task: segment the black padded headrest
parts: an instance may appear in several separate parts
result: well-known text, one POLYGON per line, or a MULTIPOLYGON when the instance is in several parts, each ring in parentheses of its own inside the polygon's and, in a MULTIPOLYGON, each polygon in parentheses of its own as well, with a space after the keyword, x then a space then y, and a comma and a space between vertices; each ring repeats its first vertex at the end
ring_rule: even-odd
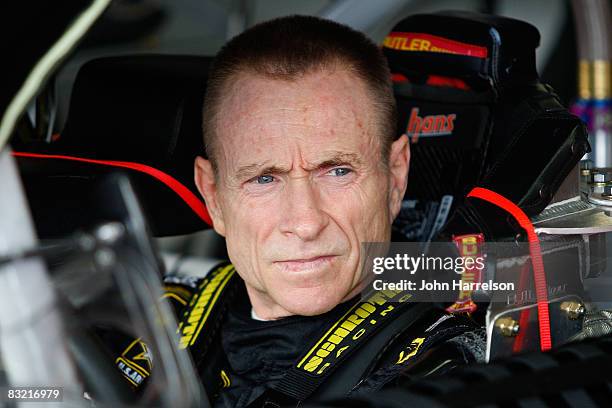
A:
POLYGON ((210 58, 204 57, 157 55, 142 55, 104 58, 91 61, 83 66, 78 75, 73 89, 67 123, 56 146, 64 152, 77 154, 96 159, 128 160, 147 164, 165 171, 180 180, 193 180, 193 159, 203 152, 202 125, 202 104, 210 58))
POLYGON ((203 154, 201 111, 210 57, 159 55, 139 55, 103 58, 90 61, 81 68, 74 84, 67 123, 58 140, 50 145, 41 146, 25 145, 14 145, 14 151, 21 152, 52 154, 90 160, 80 161, 64 158, 19 157, 27 190, 40 200, 33 207, 34 218, 43 220, 43 235, 64 233, 76 228, 81 220, 68 214, 61 215, 62 211, 73 212, 99 175, 121 168, 131 175, 148 214, 151 227, 155 235, 172 235, 193 232, 207 227, 205 208, 193 181, 193 167, 195 157, 203 154), (112 165, 116 161, 135 164, 126 166, 112 165), (62 205, 57 204, 59 190, 61 194, 62 205), (183 196, 177 194, 176 189, 183 191, 183 196), (52 221, 61 218, 61 223, 52 221))
POLYGON ((538 30, 528 23, 510 18, 463 11, 442 11, 437 13, 411 15, 395 25, 384 41, 383 50, 388 59, 392 72, 408 74, 415 73, 424 73, 463 78, 488 78, 499 88, 516 78, 521 81, 538 78, 535 68, 535 49, 539 46, 540 38, 538 30))

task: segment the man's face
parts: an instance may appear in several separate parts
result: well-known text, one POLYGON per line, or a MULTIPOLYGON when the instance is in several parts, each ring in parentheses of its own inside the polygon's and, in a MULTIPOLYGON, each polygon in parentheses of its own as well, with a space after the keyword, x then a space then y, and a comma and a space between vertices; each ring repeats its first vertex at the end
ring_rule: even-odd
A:
POLYGON ((270 319, 294 314, 313 315, 324 313, 360 291, 363 282, 361 242, 389 241, 391 222, 397 214, 406 184, 409 154, 406 138, 402 137, 392 145, 389 170, 382 163, 379 130, 370 95, 362 81, 346 70, 338 69, 308 74, 294 82, 268 79, 263 77, 240 75, 233 82, 220 106, 217 127, 217 151, 218 173, 216 180, 209 162, 199 157, 196 162, 196 182, 206 200, 216 231, 225 236, 230 259, 245 282, 254 310, 260 317, 270 319))

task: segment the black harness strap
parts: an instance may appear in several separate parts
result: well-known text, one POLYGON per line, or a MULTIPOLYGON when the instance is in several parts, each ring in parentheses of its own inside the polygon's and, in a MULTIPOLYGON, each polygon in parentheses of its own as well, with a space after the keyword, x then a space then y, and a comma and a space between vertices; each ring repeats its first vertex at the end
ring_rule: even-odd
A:
MULTIPOLYGON (((250 407, 291 405, 298 406, 316 392, 317 398, 345 395, 360 381, 379 354, 391 340, 411 327, 428 311, 433 308, 433 304, 410 302, 414 296, 406 291, 373 291, 354 305, 320 337, 273 388, 250 405, 250 407)), ((221 386, 215 383, 223 363, 219 358, 223 353, 209 353, 212 344, 218 340, 218 333, 227 308, 235 296, 239 281, 232 264, 224 264, 214 269, 200 284, 185 311, 180 322, 178 331, 181 336, 181 348, 188 348, 196 361, 201 378, 209 395, 214 396, 221 386)))
POLYGON ((353 386, 358 383, 374 359, 390 340, 397 336, 397 332, 403 332, 419 319, 426 310, 433 307, 428 303, 410 303, 411 294, 399 291, 379 291, 372 294, 354 306, 327 331, 308 352, 303 355, 296 364, 273 388, 273 392, 267 394, 256 401, 256 405, 271 406, 291 403, 296 405, 312 396, 317 390, 317 398, 347 394, 353 386), (328 381, 331 377, 335 381, 328 381))
POLYGON ((317 399, 325 400, 341 395, 345 395, 361 382, 367 374, 369 369, 376 360, 382 350, 400 334, 404 333, 412 327, 417 321, 421 319, 426 312, 433 309, 432 304, 424 303, 413 303, 408 308, 404 308, 403 313, 399 313, 384 326, 379 328, 377 333, 369 339, 371 340, 359 345, 359 352, 347 359, 340 365, 336 369, 332 375, 332 379, 321 385, 316 391, 316 395, 317 399))

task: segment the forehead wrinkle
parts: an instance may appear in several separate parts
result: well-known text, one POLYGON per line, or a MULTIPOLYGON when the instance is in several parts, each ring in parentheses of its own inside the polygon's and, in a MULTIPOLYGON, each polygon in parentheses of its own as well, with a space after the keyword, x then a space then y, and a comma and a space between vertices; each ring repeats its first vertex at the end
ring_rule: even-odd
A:
MULTIPOLYGON (((311 135, 301 133, 300 129, 321 127, 324 132, 323 137, 330 133, 342 134, 351 133, 360 135, 362 146, 376 149, 379 129, 374 106, 366 102, 372 97, 362 82, 350 75, 345 75, 351 82, 351 96, 347 99, 338 100, 333 92, 334 86, 321 96, 312 98, 307 91, 304 98, 298 89, 313 89, 318 82, 308 79, 316 77, 308 75, 297 81, 289 83, 257 77, 255 87, 253 79, 239 75, 238 81, 234 82, 225 98, 221 100, 222 108, 219 112, 222 117, 216 124, 226 132, 220 144, 220 150, 227 150, 223 156, 230 156, 229 151, 243 148, 242 131, 247 128, 251 136, 256 136, 254 144, 261 144, 261 148, 273 140, 268 138, 281 137, 285 133, 290 137, 304 139, 311 135), (275 92, 270 89, 270 84, 286 84, 286 87, 274 88, 275 92), (289 107, 278 103, 279 98, 288 100, 289 107), (301 122, 294 114, 303 112, 301 122), (271 107, 265 102, 271 101, 271 107)), ((346 82, 343 77, 339 82, 346 82)), ((232 163, 236 164, 235 157, 232 163)))
POLYGON ((358 166, 362 164, 362 160, 360 158, 358 154, 353 153, 349 153, 341 151, 327 151, 320 154, 317 158, 317 160, 307 161, 309 160, 304 160, 306 164, 308 169, 316 169, 328 165, 350 164, 353 165, 358 166))
MULTIPOLYGON (((323 167, 345 164, 349 164, 358 167, 363 163, 357 154, 341 152, 330 152, 330 155, 326 155, 315 161, 302 160, 306 166, 299 166, 306 171, 311 171, 319 169, 323 167)), ((236 170, 235 177, 238 179, 250 178, 257 175, 264 174, 285 174, 290 172, 294 167, 293 165, 289 166, 277 165, 271 164, 269 160, 262 163, 254 163, 241 166, 236 170)))
POLYGON ((289 172, 291 168, 288 167, 270 164, 268 161, 261 163, 256 163, 244 165, 239 167, 235 173, 235 178, 240 179, 249 178, 261 174, 274 174, 285 173, 289 172))

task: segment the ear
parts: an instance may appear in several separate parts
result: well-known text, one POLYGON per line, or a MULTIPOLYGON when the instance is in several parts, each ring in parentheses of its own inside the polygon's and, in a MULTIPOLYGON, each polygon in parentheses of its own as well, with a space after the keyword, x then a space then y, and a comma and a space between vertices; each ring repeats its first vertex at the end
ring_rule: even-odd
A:
POLYGON ((206 204, 209 213, 213 222, 213 227, 217 233, 225 237, 225 226, 223 214, 218 204, 218 188, 213 168, 210 161, 198 156, 195 161, 194 166, 194 175, 195 183, 206 204))
POLYGON ((389 163, 389 206, 391 222, 396 218, 400 210, 402 201, 407 187, 410 157, 410 150, 408 136, 404 134, 391 144, 389 163))

